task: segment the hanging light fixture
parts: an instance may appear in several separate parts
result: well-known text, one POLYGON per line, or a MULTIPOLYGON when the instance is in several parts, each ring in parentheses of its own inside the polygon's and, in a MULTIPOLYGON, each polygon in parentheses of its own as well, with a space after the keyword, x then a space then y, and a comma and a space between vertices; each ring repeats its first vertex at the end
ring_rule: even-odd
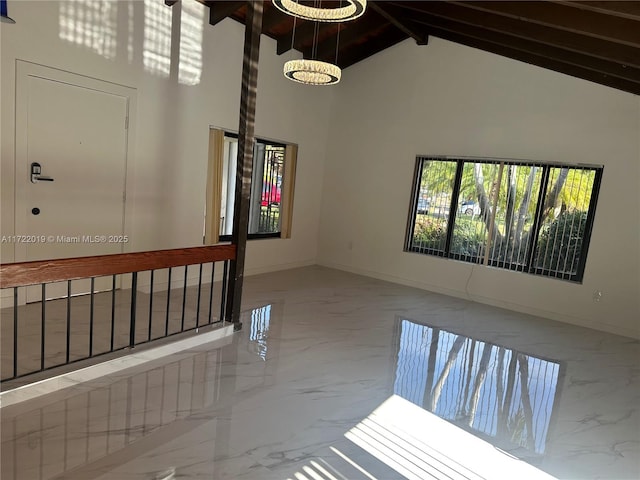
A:
POLYGON ((15 20, 8 16, 7 5, 7 0, 0 0, 0 20, 2 23, 6 23, 15 24, 15 20))
POLYGON ((346 0, 348 5, 335 8, 323 8, 308 6, 293 0, 272 0, 272 2, 277 8, 285 13, 302 19, 326 22, 341 22, 355 19, 361 16, 364 12, 366 8, 366 0, 346 0))
POLYGON ((284 75, 291 80, 301 83, 312 85, 329 85, 338 83, 341 78, 341 69, 336 65, 322 61, 305 59, 299 59, 297 60, 291 60, 285 63, 284 68, 284 75))
MULTIPOLYGON (((322 61, 316 59, 318 38, 319 34, 319 26, 316 21, 314 28, 314 34, 312 44, 311 59, 298 59, 287 61, 284 66, 283 71, 285 77, 293 81, 309 85, 332 85, 338 83, 341 78, 341 69, 335 64, 322 61)), ((296 20, 295 16, 293 20, 292 39, 292 43, 291 47, 293 50, 295 35, 296 20)), ((338 26, 336 45, 336 55, 335 62, 337 63, 338 48, 339 44, 340 24, 338 26)))

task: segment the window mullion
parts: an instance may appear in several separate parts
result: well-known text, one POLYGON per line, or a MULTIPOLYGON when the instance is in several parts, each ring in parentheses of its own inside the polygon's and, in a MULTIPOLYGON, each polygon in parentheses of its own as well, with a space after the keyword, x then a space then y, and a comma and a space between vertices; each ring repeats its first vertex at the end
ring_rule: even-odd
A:
POLYGON ((413 246, 413 242, 415 231, 415 224, 417 209, 417 199, 420 188, 421 181, 424 165, 424 159, 420 158, 416 163, 414 174, 414 181, 411 196, 411 201, 407 223, 407 234, 405 240, 405 251, 411 251, 413 246))
POLYGON ((447 225, 447 231, 444 255, 449 258, 450 254, 450 249, 454 230, 455 220, 457 213, 457 206, 459 202, 459 195, 463 174, 464 160, 457 160, 457 164, 456 169, 454 185, 452 194, 447 225))
POLYGON ((494 196, 491 207, 491 215, 488 234, 487 232, 487 244, 484 261, 484 265, 489 265, 490 257, 495 256, 491 250, 495 235, 496 223, 496 214, 503 174, 505 164, 502 161, 499 165, 498 176, 494 193, 494 196))
POLYGON ((596 169, 594 181, 592 188, 589 207, 586 221, 585 230, 582 237, 582 243, 579 261, 575 278, 582 279, 584 274, 586 259, 590 241, 595 213, 597 198, 598 198, 602 175, 602 169, 596 169))
MULTIPOLYGON (((580 230, 581 219, 579 219, 577 227, 575 222, 576 218, 576 215, 571 215, 571 223, 569 227, 569 234, 570 240, 567 245, 568 250, 563 262, 561 271, 562 271, 563 278, 567 278, 569 279, 573 277, 572 269, 576 251, 575 251, 571 241, 574 237, 574 232, 580 230), (573 250, 573 253, 570 257, 569 253, 573 250), (569 268, 569 272, 567 272, 567 267, 569 268)), ((579 198, 580 193, 584 179, 583 170, 573 170, 574 179, 571 183, 569 191, 569 198, 579 198), (575 177, 576 173, 579 175, 580 179, 577 186, 577 196, 573 196, 576 189, 576 184, 575 177)), ((564 222, 564 228, 562 233, 562 237, 565 238, 567 225, 567 222, 564 222)))
POLYGON ((250 233, 260 233, 260 215, 261 211, 260 200, 262 195, 265 164, 265 145, 260 142, 255 142, 253 148, 253 156, 252 175, 250 191, 250 201, 248 231, 250 233))
POLYGON ((551 167, 548 165, 542 165, 543 170, 540 183, 540 187, 534 220, 533 224, 530 228, 530 234, 528 250, 528 259, 524 267, 524 272, 531 272, 536 268, 533 264, 540 232, 541 216, 544 209, 544 202, 547 192, 551 167))

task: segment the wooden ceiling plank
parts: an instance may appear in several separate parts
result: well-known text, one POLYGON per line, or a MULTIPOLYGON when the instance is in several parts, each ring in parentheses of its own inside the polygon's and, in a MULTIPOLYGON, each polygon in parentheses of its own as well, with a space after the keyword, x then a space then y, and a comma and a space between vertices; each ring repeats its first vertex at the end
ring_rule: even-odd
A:
POLYGON ((429 28, 430 35, 509 58, 558 72, 631 93, 636 95, 640 95, 640 83, 611 76, 591 70, 557 61, 537 55, 513 49, 503 45, 499 45, 469 37, 459 34, 436 28, 429 28))
POLYGON ((627 45, 634 47, 640 47, 640 23, 630 19, 601 14, 550 2, 530 1, 459 1, 455 1, 450 3, 473 9, 488 12, 537 24, 627 45))
POLYGON ((265 10, 263 16, 263 24, 262 29, 263 33, 267 33, 273 28, 280 23, 292 17, 282 12, 272 4, 265 5, 265 10))
POLYGON ((224 19, 228 17, 234 13, 247 3, 244 1, 208 1, 209 9, 209 25, 215 25, 224 19))
POLYGON ((598 13, 616 16, 621 18, 625 18, 633 20, 640 21, 640 2, 636 1, 596 1, 552 0, 556 3, 568 6, 598 13))
POLYGON ((399 20, 392 14, 390 14, 381 2, 370 2, 369 4, 370 8, 397 28, 404 32, 408 36, 414 39, 418 45, 428 45, 428 35, 421 31, 419 31, 414 28, 408 26, 407 23, 399 20))
POLYGON ((280 55, 290 50, 292 46, 292 34, 296 38, 292 48, 302 51, 305 45, 312 43, 316 32, 316 25, 318 29, 317 32, 318 38, 324 38, 328 36, 328 32, 337 28, 333 23, 309 21, 297 19, 295 29, 292 29, 288 34, 278 37, 277 42, 277 54, 280 55))
MULTIPOLYGON (((357 43, 362 44, 375 32, 380 29, 381 24, 385 23, 383 18, 377 15, 368 15, 354 22, 346 22, 340 26, 339 43, 339 48, 344 49, 357 43)), ((331 35, 317 45, 317 56, 324 58, 330 57, 332 53, 335 55, 337 35, 331 35)), ((310 55, 310 49, 305 49, 305 55, 310 55)))
POLYGON ((392 4, 401 7, 407 11, 406 15, 409 19, 414 12, 418 13, 423 12, 469 25, 482 27, 499 33, 503 33, 571 51, 630 66, 640 67, 640 55, 638 49, 628 46, 609 42, 561 30, 534 24, 517 19, 509 18, 491 13, 471 9, 443 2, 389 2, 392 4))
POLYGON ((598 72, 626 79, 640 83, 640 68, 630 67, 613 62, 597 58, 528 40, 474 26, 461 23, 427 14, 416 12, 412 17, 413 21, 421 23, 431 28, 438 28, 443 30, 499 45, 509 47, 516 50, 536 55, 571 65, 577 66, 598 72))
MULTIPOLYGON (((389 29, 384 33, 370 40, 364 45, 355 46, 351 48, 341 49, 338 55, 338 67, 344 69, 394 45, 409 38, 407 34, 394 27, 389 29)), ((333 58, 318 58, 323 61, 333 62, 333 58)))

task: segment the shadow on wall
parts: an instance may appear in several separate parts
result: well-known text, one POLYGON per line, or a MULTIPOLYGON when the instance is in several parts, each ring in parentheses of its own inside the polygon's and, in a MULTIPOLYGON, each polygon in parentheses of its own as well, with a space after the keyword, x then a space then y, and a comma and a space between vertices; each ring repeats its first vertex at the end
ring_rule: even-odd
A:
POLYGON ((145 71, 158 76, 167 78, 177 74, 178 83, 186 85, 196 85, 200 83, 202 68, 202 50, 204 15, 205 6, 193 0, 185 0, 169 7, 155 0, 119 2, 107 1, 80 0, 72 2, 59 2, 59 38, 87 48, 109 60, 125 57, 130 64, 142 61, 145 71), (180 46, 172 51, 172 44, 180 46))

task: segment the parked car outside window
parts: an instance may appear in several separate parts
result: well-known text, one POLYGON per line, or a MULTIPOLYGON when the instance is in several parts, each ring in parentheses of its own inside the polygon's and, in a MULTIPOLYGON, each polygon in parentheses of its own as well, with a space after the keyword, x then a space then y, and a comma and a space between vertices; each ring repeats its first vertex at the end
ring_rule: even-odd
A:
POLYGON ((278 206, 281 201, 281 190, 280 186, 273 183, 264 182, 262 189, 261 206, 265 207, 268 206, 278 206))
POLYGON ((417 209, 417 213, 420 214, 428 214, 430 203, 428 198, 420 197, 418 200, 417 209))
POLYGON ((473 200, 464 200, 460 206, 460 210, 463 214, 468 215, 480 215, 481 209, 479 204, 473 200))

